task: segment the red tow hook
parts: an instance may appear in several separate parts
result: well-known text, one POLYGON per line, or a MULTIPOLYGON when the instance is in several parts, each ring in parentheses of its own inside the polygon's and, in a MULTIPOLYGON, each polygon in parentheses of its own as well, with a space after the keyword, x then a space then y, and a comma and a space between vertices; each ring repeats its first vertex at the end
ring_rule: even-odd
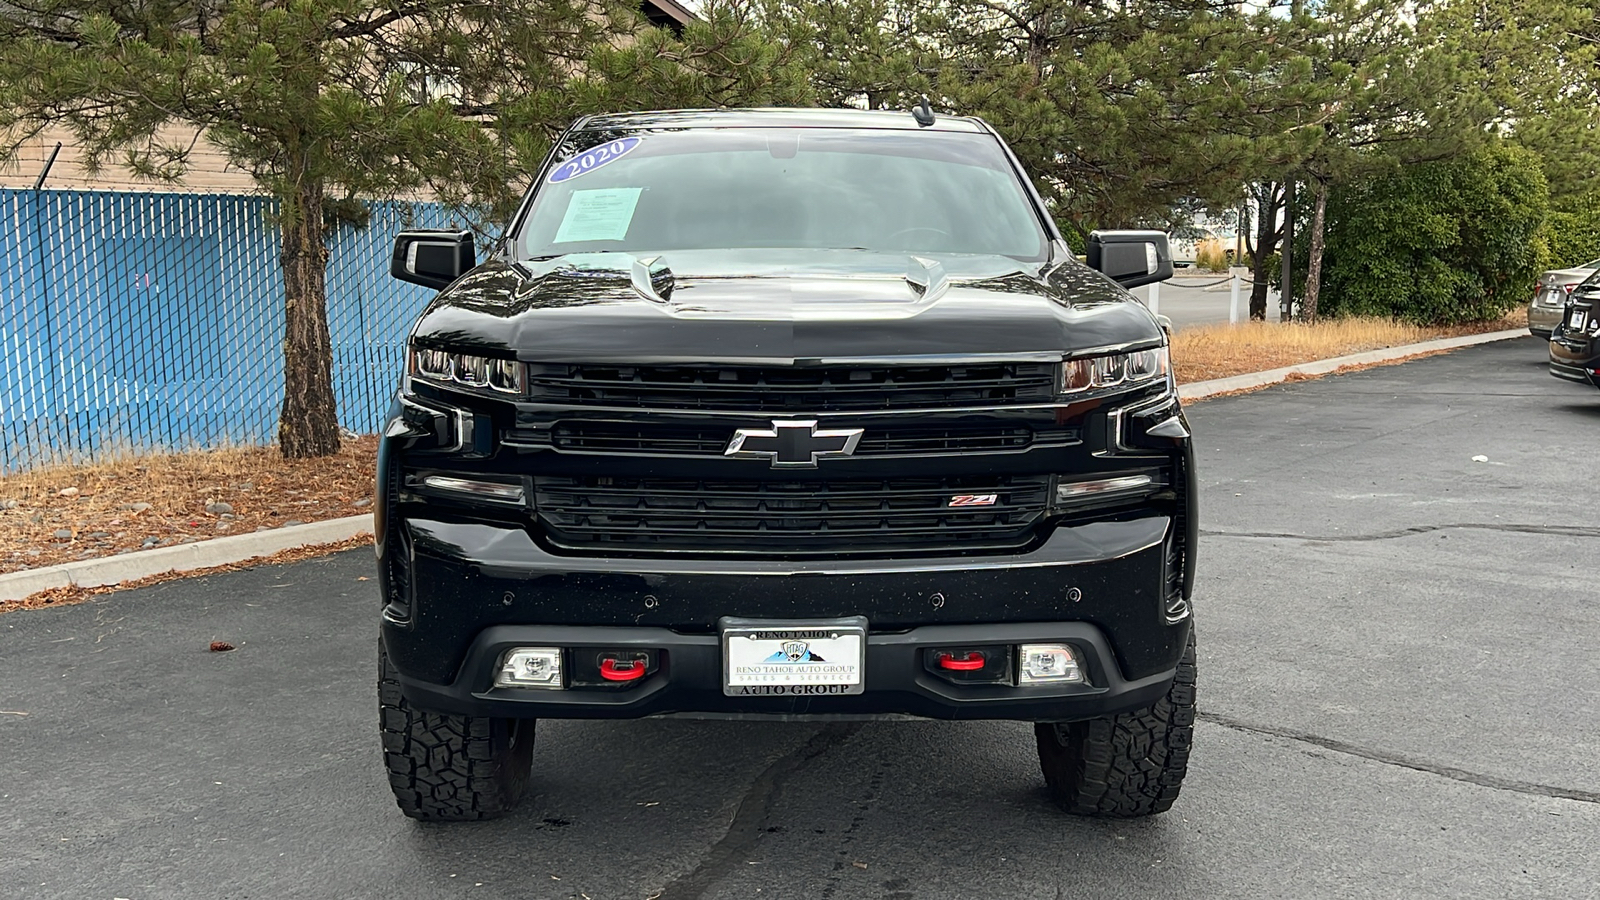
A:
POLYGON ((609 681, 624 682, 636 680, 643 677, 647 670, 647 660, 642 659, 621 661, 611 658, 605 658, 600 662, 599 670, 602 678, 609 681))
POLYGON ((984 656, 981 652, 973 651, 964 654, 959 658, 950 653, 940 653, 937 657, 937 663, 942 669, 957 671, 975 671, 984 668, 986 661, 984 656))

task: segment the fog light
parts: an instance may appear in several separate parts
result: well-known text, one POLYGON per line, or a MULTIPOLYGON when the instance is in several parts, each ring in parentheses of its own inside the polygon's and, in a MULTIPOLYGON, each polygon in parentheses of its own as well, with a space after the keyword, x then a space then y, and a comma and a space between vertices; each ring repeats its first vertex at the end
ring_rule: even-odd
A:
POLYGON ((1068 645, 1054 644, 1022 645, 1019 649, 1020 664, 1019 669, 1019 685, 1039 684, 1081 683, 1085 681, 1081 667, 1072 649, 1068 645))
POLYGON ((524 648, 511 649, 505 656, 495 680, 495 687, 559 689, 563 688, 562 654, 559 648, 524 648))

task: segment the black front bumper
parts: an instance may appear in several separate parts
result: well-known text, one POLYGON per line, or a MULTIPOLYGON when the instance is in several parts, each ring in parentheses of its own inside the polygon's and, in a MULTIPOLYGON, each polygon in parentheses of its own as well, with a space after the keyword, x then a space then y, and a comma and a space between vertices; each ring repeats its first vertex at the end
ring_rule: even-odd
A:
POLYGON ((1188 618, 1168 616, 1165 561, 1175 522, 1166 515, 1058 527, 1042 545, 1028 552, 1002 556, 799 563, 751 560, 584 558, 555 555, 518 528, 414 518, 390 523, 386 554, 404 566, 407 600, 386 606, 383 622, 384 645, 409 700, 424 708, 453 713, 522 717, 625 718, 676 713, 847 715, 906 714, 938 718, 1080 719, 1147 705, 1166 690, 1188 638, 1188 618), (866 693, 844 697, 723 697, 719 617, 791 620, 867 616, 866 693), (954 684, 926 671, 921 648, 1063 642, 1074 645, 1087 667, 1090 684, 1053 688, 954 684), (558 691, 493 688, 494 669, 510 646, 655 650, 664 661, 649 677, 625 688, 606 686, 558 691))
POLYGON ((943 719, 1006 719, 1058 721, 1093 717, 1150 705, 1166 692, 1176 667, 1130 681, 1122 676, 1101 630, 1082 622, 925 626, 902 632, 869 634, 864 665, 866 692, 854 695, 818 696, 728 697, 722 691, 723 657, 719 634, 685 635, 669 629, 577 626, 494 626, 476 638, 457 677, 447 685, 401 676, 401 683, 408 700, 421 707, 459 714, 543 718, 629 718, 677 714, 745 716, 914 716, 943 719), (1045 687, 958 683, 931 673, 923 651, 943 647, 1013 645, 1024 643, 1069 643, 1086 664, 1090 684, 1045 687), (622 688, 598 686, 553 690, 493 688, 494 673, 504 652, 516 646, 563 647, 573 654, 600 649, 653 651, 659 665, 642 680, 622 688))
POLYGON ((1553 376, 1570 381, 1600 387, 1600 339, 1572 335, 1558 326, 1549 346, 1549 370, 1553 376))

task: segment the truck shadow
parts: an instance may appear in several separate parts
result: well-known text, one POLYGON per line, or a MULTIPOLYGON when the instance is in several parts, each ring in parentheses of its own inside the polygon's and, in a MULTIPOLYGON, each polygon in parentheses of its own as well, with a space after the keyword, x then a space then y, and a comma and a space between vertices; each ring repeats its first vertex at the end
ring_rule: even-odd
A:
POLYGON ((1600 420, 1600 395, 1597 395, 1596 400, 1586 404, 1582 403, 1566 403, 1555 407, 1552 411, 1557 413, 1584 416, 1600 420))
POLYGON ((413 828, 407 848, 422 866, 484 883, 473 896, 630 897, 858 897, 911 898, 936 884, 939 896, 1053 895, 1058 882, 1039 882, 1043 872, 1088 887, 1126 869, 1145 870, 1154 861, 1182 855, 1176 820, 1167 817, 1130 821, 1080 819, 1063 814, 1051 803, 1036 765, 1031 725, 1003 722, 761 723, 648 720, 629 722, 542 722, 532 795, 516 813, 497 822, 413 828))

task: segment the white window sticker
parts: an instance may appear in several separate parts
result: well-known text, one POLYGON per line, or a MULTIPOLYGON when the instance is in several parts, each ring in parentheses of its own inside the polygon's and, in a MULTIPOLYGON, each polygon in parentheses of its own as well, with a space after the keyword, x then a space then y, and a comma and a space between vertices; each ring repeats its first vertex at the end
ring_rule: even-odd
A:
POLYGON ((554 238, 554 243, 582 242, 608 240, 621 240, 626 236, 642 188, 612 188, 611 189, 577 190, 572 193, 563 219, 554 238))

